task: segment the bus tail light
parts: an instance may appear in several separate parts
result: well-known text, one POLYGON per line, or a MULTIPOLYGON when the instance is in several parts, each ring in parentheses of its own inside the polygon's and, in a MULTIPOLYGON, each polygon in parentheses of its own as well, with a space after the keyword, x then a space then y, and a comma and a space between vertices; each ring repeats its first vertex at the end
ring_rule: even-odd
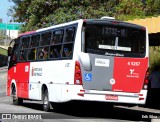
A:
POLYGON ((75 63, 75 73, 74 80, 74 84, 78 85, 82 85, 82 77, 80 64, 77 60, 75 63))
POLYGON ((147 69, 146 73, 143 86, 143 89, 146 90, 148 89, 148 85, 149 79, 148 80, 149 72, 147 69))

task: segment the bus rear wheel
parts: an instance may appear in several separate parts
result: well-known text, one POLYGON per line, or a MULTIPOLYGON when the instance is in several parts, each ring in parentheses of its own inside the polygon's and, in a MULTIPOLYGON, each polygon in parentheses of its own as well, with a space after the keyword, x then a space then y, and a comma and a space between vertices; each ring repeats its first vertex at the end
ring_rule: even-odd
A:
POLYGON ((51 111, 51 103, 49 102, 48 91, 46 89, 43 95, 43 110, 47 112, 51 111))
POLYGON ((12 94, 13 104, 18 105, 24 104, 23 103, 23 99, 18 97, 17 96, 16 92, 17 94, 15 85, 13 85, 12 88, 12 94))

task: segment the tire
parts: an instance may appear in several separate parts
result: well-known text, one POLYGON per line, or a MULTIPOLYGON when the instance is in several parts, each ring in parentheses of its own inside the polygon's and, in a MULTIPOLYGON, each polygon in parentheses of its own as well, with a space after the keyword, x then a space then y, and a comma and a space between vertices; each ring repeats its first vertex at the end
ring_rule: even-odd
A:
POLYGON ((19 105, 23 104, 23 99, 18 97, 17 98, 16 89, 15 85, 13 85, 12 90, 12 96, 13 104, 15 105, 19 105))
POLYGON ((46 89, 43 95, 43 109, 46 113, 47 112, 51 111, 51 103, 49 102, 48 91, 46 89))

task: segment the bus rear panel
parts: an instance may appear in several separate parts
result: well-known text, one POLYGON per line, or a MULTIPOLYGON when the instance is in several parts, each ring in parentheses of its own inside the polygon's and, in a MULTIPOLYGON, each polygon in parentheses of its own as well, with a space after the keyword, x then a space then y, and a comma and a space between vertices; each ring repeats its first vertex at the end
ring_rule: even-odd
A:
POLYGON ((148 68, 148 39, 146 31, 146 28, 139 26, 113 20, 109 21, 101 20, 97 20, 93 21, 89 20, 84 22, 83 26, 84 34, 84 40, 82 40, 84 44, 80 58, 82 77, 82 84, 84 91, 84 99, 108 101, 111 102, 126 103, 145 104, 146 97, 147 93, 147 86, 145 83, 146 72, 148 68))

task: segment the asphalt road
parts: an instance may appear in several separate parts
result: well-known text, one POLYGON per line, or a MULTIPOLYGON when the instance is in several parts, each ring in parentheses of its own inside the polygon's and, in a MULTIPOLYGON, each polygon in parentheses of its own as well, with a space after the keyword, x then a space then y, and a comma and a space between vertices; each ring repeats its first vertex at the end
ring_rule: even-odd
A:
MULTIPOLYGON (((42 104, 41 102, 33 101, 24 101, 24 104, 20 106, 14 105, 13 106, 11 97, 6 96, 5 92, 6 88, 6 83, 7 75, 6 70, 1 70, 0 68, 0 118, 4 117, 3 118, 3 122, 5 119, 6 113, 7 115, 11 115, 12 119, 16 119, 16 115, 17 116, 21 117, 21 118, 17 119, 22 121, 22 117, 25 118, 29 119, 31 114, 43 119, 39 121, 54 121, 77 122, 81 121, 102 122, 116 122, 123 121, 121 122, 136 121, 148 121, 152 119, 153 122, 159 122, 160 120, 160 105, 155 108, 150 108, 139 106, 129 106, 131 107, 125 106, 117 106, 119 105, 114 106, 114 107, 113 111, 107 111, 101 103, 92 103, 88 102, 82 103, 78 102, 74 103, 73 102, 64 104, 62 104, 61 109, 57 110, 58 111, 44 112, 42 109, 42 104)), ((36 121, 31 118, 32 120, 29 121, 36 121)))
POLYGON ((4 96, 6 93, 6 85, 7 75, 6 70, 7 72, 7 67, 1 67, 0 70, 0 96, 4 96))

